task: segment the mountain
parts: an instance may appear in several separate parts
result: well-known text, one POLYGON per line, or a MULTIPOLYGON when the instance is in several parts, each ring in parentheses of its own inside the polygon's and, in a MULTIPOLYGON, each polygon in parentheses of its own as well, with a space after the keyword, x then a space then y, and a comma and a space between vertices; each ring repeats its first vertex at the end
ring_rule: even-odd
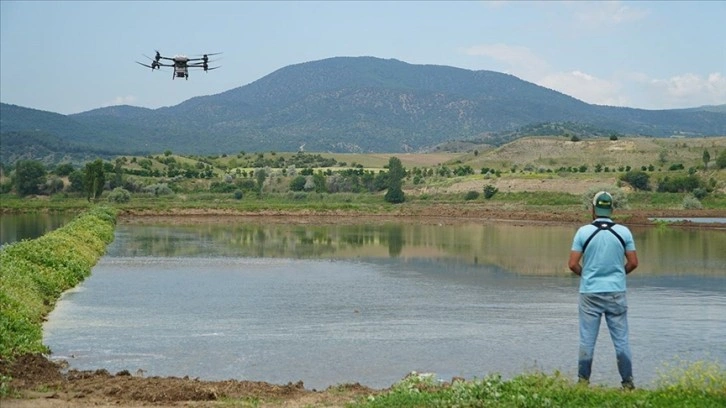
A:
POLYGON ((716 107, 658 111, 591 105, 566 95, 519 79, 511 75, 489 71, 474 71, 445 66, 409 64, 398 60, 369 57, 337 57, 284 67, 252 83, 219 94, 192 98, 175 106, 153 109, 124 106, 107 107, 67 116, 2 104, 0 115, 1 133, 39 131, 94 149, 115 151, 121 154, 161 152, 168 149, 182 154, 217 154, 244 151, 297 151, 302 145, 306 151, 358 152, 389 152, 420 151, 449 140, 466 140, 518 129, 532 124, 569 122, 618 134, 662 137, 675 135, 698 136, 726 135, 726 112, 716 107))

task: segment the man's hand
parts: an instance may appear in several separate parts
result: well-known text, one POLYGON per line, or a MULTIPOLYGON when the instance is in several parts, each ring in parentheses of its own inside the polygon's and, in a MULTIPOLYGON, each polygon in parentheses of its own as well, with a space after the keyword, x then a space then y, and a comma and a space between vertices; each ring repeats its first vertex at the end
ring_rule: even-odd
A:
POLYGON ((626 259, 625 270, 626 274, 630 274, 633 270, 637 268, 639 262, 638 261, 637 255, 636 251, 626 251, 625 254, 626 259))
POLYGON ((580 263, 581 258, 583 253, 576 251, 571 251, 569 259, 568 264, 569 269, 576 275, 581 276, 582 270, 580 263))

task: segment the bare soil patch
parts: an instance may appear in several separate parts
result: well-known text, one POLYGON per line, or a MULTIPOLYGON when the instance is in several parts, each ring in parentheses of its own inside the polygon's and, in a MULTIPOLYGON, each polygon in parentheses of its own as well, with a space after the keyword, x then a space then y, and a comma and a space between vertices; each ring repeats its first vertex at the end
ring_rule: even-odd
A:
POLYGON ((0 361, 0 372, 13 378, 11 384, 13 395, 0 401, 3 408, 112 406, 117 407, 144 407, 148 406, 167 407, 219 407, 225 400, 240 399, 255 403, 262 407, 312 407, 316 406, 341 407, 358 398, 373 394, 378 391, 356 384, 346 384, 319 391, 306 389, 302 382, 280 385, 263 382, 230 380, 220 381, 204 381, 196 378, 158 377, 147 378, 124 371, 114 374, 102 369, 92 371, 64 370, 63 365, 52 361, 41 355, 24 355, 12 362, 0 361))

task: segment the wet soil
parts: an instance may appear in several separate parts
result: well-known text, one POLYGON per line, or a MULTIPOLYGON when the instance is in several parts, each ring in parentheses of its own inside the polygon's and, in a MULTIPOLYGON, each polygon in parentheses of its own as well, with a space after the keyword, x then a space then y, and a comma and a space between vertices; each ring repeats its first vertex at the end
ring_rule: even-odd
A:
POLYGON ((58 407, 144 407, 148 406, 167 407, 212 407, 223 406, 225 401, 240 400, 248 402, 250 406, 269 407, 343 407, 347 403, 379 392, 359 384, 344 384, 319 391, 306 389, 302 382, 280 385, 263 382, 230 380, 220 381, 206 381, 195 378, 183 377, 145 377, 140 373, 132 374, 126 371, 112 374, 102 369, 91 371, 65 370, 62 364, 50 360, 42 355, 23 355, 12 362, 0 361, 0 372, 12 378, 10 395, 1 399, 0 404, 3 408, 58 407))

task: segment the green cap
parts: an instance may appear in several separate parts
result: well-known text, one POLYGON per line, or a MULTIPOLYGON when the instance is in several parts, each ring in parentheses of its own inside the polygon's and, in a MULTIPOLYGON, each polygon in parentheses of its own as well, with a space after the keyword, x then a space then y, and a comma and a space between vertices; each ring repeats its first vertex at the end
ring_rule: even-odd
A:
POLYGON ((596 216, 606 217, 610 217, 612 213, 613 207, 613 199, 610 193, 603 191, 599 191, 593 198, 593 206, 596 216))

